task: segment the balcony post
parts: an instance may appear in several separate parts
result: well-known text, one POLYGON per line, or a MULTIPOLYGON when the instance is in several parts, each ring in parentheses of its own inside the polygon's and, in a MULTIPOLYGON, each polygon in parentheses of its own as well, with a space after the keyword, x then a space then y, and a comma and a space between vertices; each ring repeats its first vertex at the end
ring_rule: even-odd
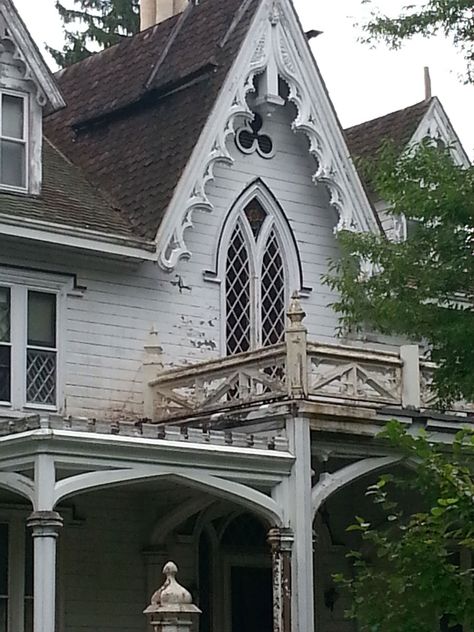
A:
POLYGON ((421 404, 420 381, 419 349, 418 345, 402 345, 400 348, 400 357, 402 361, 402 404, 403 408, 419 409, 421 404))
POLYGON ((162 358, 163 350, 159 343, 158 333, 153 327, 148 336, 148 340, 144 347, 145 355, 143 363, 143 386, 144 408, 144 418, 154 420, 155 416, 155 396, 154 389, 149 384, 163 368, 163 362, 162 358))
POLYGON ((289 397, 293 399, 304 399, 308 393, 308 376, 307 353, 307 331, 306 326, 302 323, 306 315, 301 306, 299 295, 296 291, 292 297, 287 314, 289 321, 286 331, 286 347, 287 351, 286 364, 286 374, 288 393, 289 397))

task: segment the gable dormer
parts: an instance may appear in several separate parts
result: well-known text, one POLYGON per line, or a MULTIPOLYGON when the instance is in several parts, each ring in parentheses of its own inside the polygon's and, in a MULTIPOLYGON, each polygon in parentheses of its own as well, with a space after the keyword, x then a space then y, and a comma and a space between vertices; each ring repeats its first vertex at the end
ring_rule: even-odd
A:
POLYGON ((52 75, 41 56, 11 0, 0 0, 0 191, 37 195, 41 191, 42 135, 42 118, 44 110, 53 111, 64 107, 65 103, 52 75))

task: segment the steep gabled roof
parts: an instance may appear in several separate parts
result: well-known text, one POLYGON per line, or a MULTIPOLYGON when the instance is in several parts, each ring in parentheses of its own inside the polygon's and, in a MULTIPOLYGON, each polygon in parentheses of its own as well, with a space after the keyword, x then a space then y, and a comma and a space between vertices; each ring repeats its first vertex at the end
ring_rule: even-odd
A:
POLYGON ((89 177, 114 200, 115 205, 124 211, 138 236, 153 240, 180 178, 202 131, 259 4, 258 0, 205 0, 180 16, 176 16, 113 47, 59 73, 57 78, 68 104, 67 108, 46 118, 45 129, 47 136, 67 155, 82 168, 89 177))
POLYGON ((25 77, 36 83, 38 98, 42 106, 48 103, 50 108, 54 110, 64 107, 65 104, 61 93, 55 80, 28 31, 11 0, 0 0, 0 47, 3 41, 9 41, 15 48, 15 57, 25 65, 25 77))
POLYGON ((347 143, 353 159, 366 159, 375 158, 385 141, 391 141, 401 150, 406 147, 413 136, 430 108, 432 100, 426 100, 414 105, 362 123, 344 130, 347 143))
POLYGON ((43 179, 41 196, 20 195, 0 192, 0 215, 18 219, 29 220, 43 224, 66 225, 84 230, 114 235, 134 240, 135 236, 128 222, 112 205, 84 176, 79 169, 72 164, 54 147, 46 140, 43 144, 43 179))

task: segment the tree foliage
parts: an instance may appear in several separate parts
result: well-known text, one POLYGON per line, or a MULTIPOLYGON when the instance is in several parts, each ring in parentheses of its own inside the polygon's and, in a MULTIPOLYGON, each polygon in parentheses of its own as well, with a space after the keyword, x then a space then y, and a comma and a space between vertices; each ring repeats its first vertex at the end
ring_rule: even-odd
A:
POLYGON ((332 306, 340 313, 341 331, 374 329, 384 334, 397 334, 417 342, 426 341, 430 359, 439 365, 434 374, 434 385, 441 404, 446 405, 462 398, 474 402, 474 293, 474 170, 454 165, 448 148, 442 149, 425 142, 400 156, 393 146, 386 144, 377 158, 377 166, 365 164, 365 169, 380 197, 388 203, 395 218, 404 216, 413 229, 407 240, 392 243, 383 235, 342 232, 339 236, 341 257, 331 263, 325 282, 338 292, 340 297, 332 306), (362 274, 369 267, 373 274, 362 274))
MULTIPOLYGON (((404 41, 418 34, 428 37, 441 33, 448 37, 452 37, 454 43, 463 53, 466 63, 466 82, 474 82, 474 8, 472 0, 429 0, 419 8, 414 4, 406 5, 399 16, 393 17, 374 11, 369 22, 364 25, 365 40, 369 42, 384 40, 391 48, 399 48, 404 41)), ((372 0, 365 0, 366 5, 372 0)))
POLYGON ((65 67, 82 60, 89 56, 96 50, 101 50, 120 42, 122 38, 137 33, 139 29, 139 0, 73 0, 77 8, 69 9, 57 0, 56 7, 63 22, 66 43, 62 50, 58 50, 48 47, 50 53, 60 67, 65 67))
POLYGON ((415 437, 408 435, 399 423, 391 422, 382 434, 413 465, 414 475, 401 478, 384 476, 367 490, 383 517, 380 525, 376 526, 359 517, 349 530, 360 532, 363 545, 361 549, 370 553, 352 552, 349 556, 353 563, 353 577, 335 576, 336 581, 351 593, 352 606, 347 615, 357 620, 359 632, 433 632, 437 630, 460 630, 462 625, 471 630, 474 623, 473 560, 474 550, 474 478, 473 474, 474 432, 465 431, 458 434, 449 453, 429 442, 426 433, 415 437), (405 511, 398 501, 393 500, 393 486, 418 494, 423 509, 419 512, 405 511))

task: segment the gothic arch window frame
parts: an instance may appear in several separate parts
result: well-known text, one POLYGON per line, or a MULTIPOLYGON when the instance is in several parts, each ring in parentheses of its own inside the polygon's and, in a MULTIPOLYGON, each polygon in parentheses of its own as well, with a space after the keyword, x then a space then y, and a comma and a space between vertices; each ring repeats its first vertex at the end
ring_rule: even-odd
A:
POLYGON ((285 213, 273 194, 261 179, 257 179, 244 190, 233 204, 224 221, 217 247, 216 273, 205 273, 205 279, 221 284, 220 312, 222 316, 220 326, 221 354, 227 355, 227 304, 226 277, 228 249, 235 229, 239 224, 249 253, 249 262, 251 282, 250 317, 250 349, 259 348, 260 344, 262 318, 260 312, 261 274, 262 264, 268 240, 273 230, 280 247, 284 272, 285 309, 288 304, 292 292, 298 290, 304 295, 308 295, 308 289, 303 287, 302 268, 296 240, 285 213), (267 214, 256 239, 244 211, 254 199, 258 202, 267 214))

